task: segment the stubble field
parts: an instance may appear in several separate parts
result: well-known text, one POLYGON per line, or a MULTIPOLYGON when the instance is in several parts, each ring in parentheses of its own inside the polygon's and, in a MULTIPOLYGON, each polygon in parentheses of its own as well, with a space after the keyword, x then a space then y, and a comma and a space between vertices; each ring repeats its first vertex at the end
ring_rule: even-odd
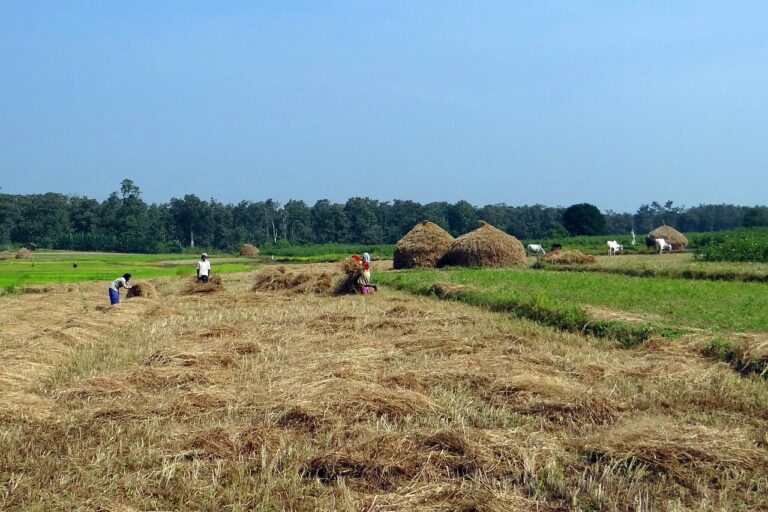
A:
MULTIPOLYGON (((153 280, 159 297, 128 299, 116 307, 107 307, 105 283, 79 283, 37 294, 13 294, 0 299, 0 510, 421 510, 425 511, 484 510, 762 510, 768 495, 768 386, 759 374, 742 375, 730 365, 701 353, 709 334, 693 332, 673 339, 656 336, 641 345, 624 349, 615 341, 568 333, 470 305, 382 289, 375 295, 338 297, 251 290, 256 272, 225 274, 223 292, 185 295, 186 280, 170 276, 153 280)), ((336 266, 295 266, 294 271, 316 273, 336 266)))

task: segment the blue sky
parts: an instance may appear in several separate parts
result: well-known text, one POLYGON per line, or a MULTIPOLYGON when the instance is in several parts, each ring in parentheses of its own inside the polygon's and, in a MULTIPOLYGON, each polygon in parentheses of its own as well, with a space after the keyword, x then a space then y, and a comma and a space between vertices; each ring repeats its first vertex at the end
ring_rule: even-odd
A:
POLYGON ((58 192, 104 199, 125 178, 133 179, 149 202, 162 202, 191 193, 229 203, 263 198, 343 201, 352 196, 430 201, 465 199, 478 206, 495 203, 564 206, 589 201, 603 210, 634 212, 642 203, 670 200, 689 207, 701 203, 768 204, 768 2, 648 2, 372 1, 326 2, 144 1, 55 2, 0 0, 0 186, 4 193, 58 192))

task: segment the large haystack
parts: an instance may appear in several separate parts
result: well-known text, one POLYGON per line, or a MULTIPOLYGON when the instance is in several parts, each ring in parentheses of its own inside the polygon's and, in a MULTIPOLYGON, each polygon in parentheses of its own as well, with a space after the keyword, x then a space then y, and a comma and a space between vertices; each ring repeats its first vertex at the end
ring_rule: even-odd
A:
POLYGON ((454 240, 450 234, 434 223, 425 220, 418 224, 397 242, 393 256, 393 268, 397 269, 434 267, 443 255, 447 252, 454 240))
POLYGON ((524 247, 518 239, 496 228, 481 220, 480 227, 454 240, 448 251, 436 265, 440 267, 447 265, 473 267, 499 267, 526 266, 526 260, 524 247))
POLYGON ((250 257, 258 256, 260 252, 258 248, 251 244, 245 244, 241 245, 239 256, 243 256, 250 257))
POLYGON ((670 226, 663 225, 650 232, 646 238, 646 245, 650 247, 655 246, 655 241, 657 238, 661 238, 671 245, 673 250, 682 250, 686 248, 688 244, 688 239, 680 232, 670 226))
POLYGON ((15 258, 18 259, 29 259, 33 258, 32 251, 23 247, 17 251, 15 258))

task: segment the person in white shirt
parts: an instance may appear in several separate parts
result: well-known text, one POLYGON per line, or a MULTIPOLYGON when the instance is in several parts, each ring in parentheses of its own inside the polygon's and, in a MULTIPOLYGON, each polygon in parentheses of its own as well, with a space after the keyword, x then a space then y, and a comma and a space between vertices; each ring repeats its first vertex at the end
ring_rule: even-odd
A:
POLYGON ((122 276, 116 279, 110 284, 109 290, 110 304, 114 305, 119 303, 119 288, 123 287, 130 290, 131 286, 127 284, 131 277, 131 273, 127 273, 122 276))
POLYGON ((208 282, 211 270, 211 264, 208 258, 207 253, 203 253, 200 260, 197 264, 197 281, 200 282, 206 283, 208 282))

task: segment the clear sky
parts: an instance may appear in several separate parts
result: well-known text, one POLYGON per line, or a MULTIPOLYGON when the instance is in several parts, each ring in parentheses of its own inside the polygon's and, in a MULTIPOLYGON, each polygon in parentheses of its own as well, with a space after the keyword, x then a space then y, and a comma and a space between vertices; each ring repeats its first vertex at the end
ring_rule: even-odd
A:
POLYGON ((310 205, 323 197, 339 203, 353 196, 424 201, 465 199, 477 206, 494 203, 564 206, 589 201, 603 210, 634 212, 640 204, 669 200, 688 207, 701 203, 768 204, 768 1, 689 1, 395 1, 68 1, 0 0, 0 187, 4 193, 26 194, 51 191, 103 199, 128 177, 140 187, 147 202, 162 202, 189 193, 226 202, 303 199, 310 205))

